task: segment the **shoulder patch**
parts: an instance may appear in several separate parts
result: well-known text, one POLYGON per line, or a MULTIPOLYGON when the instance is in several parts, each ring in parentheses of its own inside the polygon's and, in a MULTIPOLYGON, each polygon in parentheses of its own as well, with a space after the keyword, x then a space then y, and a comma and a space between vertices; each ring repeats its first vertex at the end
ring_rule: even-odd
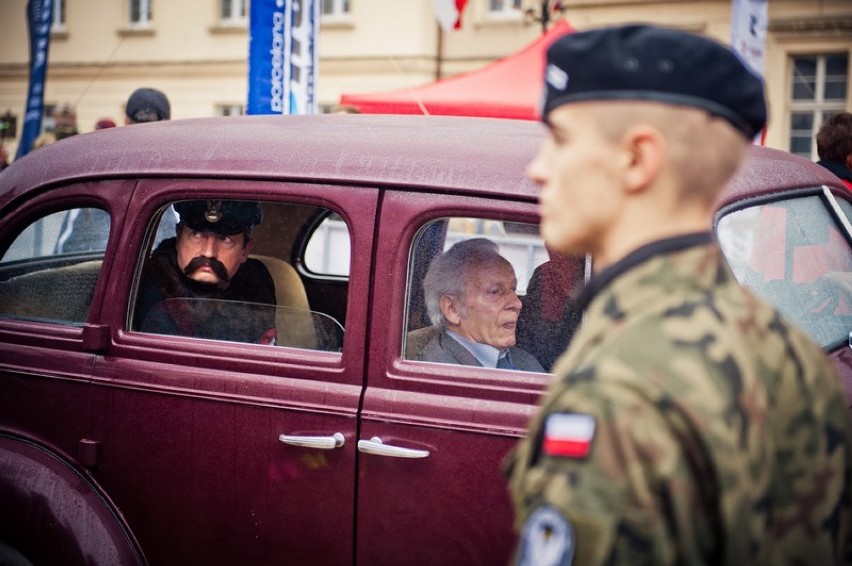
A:
POLYGON ((584 458, 590 453, 595 434, 596 424, 594 417, 588 414, 574 413, 555 413, 547 416, 544 427, 544 434, 541 448, 543 453, 549 456, 563 457, 579 459, 584 458))
POLYGON ((554 508, 550 506, 540 506, 526 519, 521 532, 516 566, 566 566, 571 564, 573 560, 575 547, 574 531, 569 522, 554 508))

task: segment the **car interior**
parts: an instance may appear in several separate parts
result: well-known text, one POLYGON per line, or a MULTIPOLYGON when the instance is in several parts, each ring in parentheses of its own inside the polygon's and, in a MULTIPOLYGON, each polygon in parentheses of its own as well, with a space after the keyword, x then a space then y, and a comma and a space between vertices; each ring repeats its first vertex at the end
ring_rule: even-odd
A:
POLYGON ((425 346, 441 331, 429 321, 424 296, 422 282, 432 260, 460 239, 485 236, 497 242, 502 254, 512 263, 519 281, 518 295, 523 305, 517 325, 517 345, 530 353, 549 371, 570 340, 580 321, 580 312, 574 308, 572 294, 582 283, 585 277, 585 258, 565 256, 545 249, 538 234, 538 225, 468 218, 443 218, 431 222, 422 227, 414 241, 409 262, 409 277, 406 323, 403 355, 405 359, 416 360, 425 346), (520 246, 521 251, 512 250, 520 246))

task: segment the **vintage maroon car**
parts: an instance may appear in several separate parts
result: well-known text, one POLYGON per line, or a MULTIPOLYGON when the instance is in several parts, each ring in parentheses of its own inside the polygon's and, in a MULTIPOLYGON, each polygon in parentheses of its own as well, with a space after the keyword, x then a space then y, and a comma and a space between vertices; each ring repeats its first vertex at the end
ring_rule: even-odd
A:
MULTIPOLYGON (((420 361, 420 350, 433 333, 424 303, 422 279, 431 259, 456 242, 477 236, 493 240, 514 268, 523 305, 517 340, 548 369, 579 321, 570 297, 591 271, 592 258, 551 257, 538 235, 537 189, 523 175, 545 132, 540 124, 488 119, 339 116, 243 117, 175 121, 104 130, 63 140, 18 160, 0 176, 0 554, 22 556, 35 564, 505 564, 514 544, 511 510, 500 463, 522 433, 549 378, 549 374, 420 361), (140 282, 158 242, 174 235, 176 202, 257 201, 264 211, 252 254, 266 265, 276 284, 275 347, 225 334, 209 335, 151 327, 139 306, 140 282)), ((836 177, 810 162, 779 151, 754 146, 747 164, 719 204, 717 235, 738 277, 775 303, 831 354, 852 397, 849 333, 852 329, 850 195, 836 177)), ((241 304, 212 305, 237 320, 267 306, 241 304)))

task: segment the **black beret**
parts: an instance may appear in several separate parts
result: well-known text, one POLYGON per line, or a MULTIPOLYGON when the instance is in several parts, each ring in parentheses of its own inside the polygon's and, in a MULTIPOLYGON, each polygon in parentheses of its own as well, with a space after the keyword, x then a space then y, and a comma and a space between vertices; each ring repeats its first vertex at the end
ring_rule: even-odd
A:
POLYGON ((767 114, 763 82, 733 51, 720 43, 693 33, 645 25, 627 25, 566 34, 548 48, 542 118, 555 108, 566 103, 597 100, 645 100, 698 108, 727 120, 747 138, 752 139, 766 124, 767 114))
POLYGON ((137 122, 146 122, 166 120, 170 120, 170 104, 166 96, 161 91, 150 88, 137 88, 130 96, 127 102, 126 109, 126 114, 128 118, 137 122))
POLYGON ((214 232, 223 235, 231 235, 250 231, 252 227, 262 223, 262 209, 259 203, 246 201, 198 200, 180 202, 175 205, 175 209, 180 216, 181 222, 193 230, 214 232))

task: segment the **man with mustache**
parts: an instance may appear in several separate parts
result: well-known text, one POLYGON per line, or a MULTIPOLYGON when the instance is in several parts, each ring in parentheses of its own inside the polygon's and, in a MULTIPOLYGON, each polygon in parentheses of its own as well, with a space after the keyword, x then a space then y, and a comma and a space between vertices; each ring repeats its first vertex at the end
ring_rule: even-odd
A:
POLYGON ((424 279, 424 292, 430 321, 441 330, 421 351, 418 359, 424 361, 539 372, 544 372, 543 368, 531 354, 515 346, 517 321, 522 305, 516 293, 517 281, 511 264, 499 254, 497 245, 483 237, 457 243, 433 261, 424 279))
POLYGON ((239 201, 198 200, 177 203, 174 207, 180 217, 175 238, 164 240, 153 253, 145 269, 136 314, 134 327, 142 331, 232 341, 269 344, 275 340, 275 288, 273 279, 261 261, 249 257, 254 245, 252 229, 262 221, 262 209, 257 202, 239 201))

